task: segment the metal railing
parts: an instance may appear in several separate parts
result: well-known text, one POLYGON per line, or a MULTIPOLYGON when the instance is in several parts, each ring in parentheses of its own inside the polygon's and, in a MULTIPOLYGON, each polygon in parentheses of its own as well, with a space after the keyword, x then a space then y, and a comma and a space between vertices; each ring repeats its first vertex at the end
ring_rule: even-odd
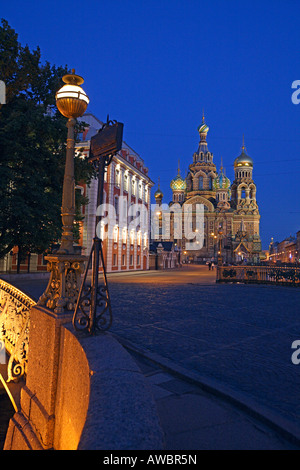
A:
POLYGON ((3 280, 0 280, 0 351, 5 349, 10 356, 8 361, 7 372, 8 377, 7 382, 16 381, 26 373, 28 360, 29 333, 30 313, 31 307, 37 303, 21 291, 3 280))
POLYGON ((217 282, 228 283, 247 283, 285 285, 300 286, 300 267, 284 267, 262 266, 218 266, 217 271, 217 282))

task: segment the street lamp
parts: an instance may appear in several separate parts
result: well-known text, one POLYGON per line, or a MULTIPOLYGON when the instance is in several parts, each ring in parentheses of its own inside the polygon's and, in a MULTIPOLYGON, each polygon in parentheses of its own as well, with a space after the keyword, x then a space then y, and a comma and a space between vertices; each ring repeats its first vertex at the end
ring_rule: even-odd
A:
POLYGON ((218 266, 222 266, 223 262, 222 257, 222 241, 223 231, 221 230, 218 231, 219 238, 219 242, 218 259, 218 266))
POLYGON ((215 261, 216 250, 216 246, 217 234, 216 236, 214 232, 210 232, 212 233, 210 234, 212 238, 213 244, 213 253, 214 251, 213 255, 215 261))
POLYGON ((58 251, 44 258, 48 261, 47 269, 50 273, 50 278, 46 290, 38 301, 38 305, 44 305, 55 312, 60 314, 67 310, 74 310, 81 281, 81 275, 84 270, 84 263, 86 257, 74 253, 73 238, 73 225, 75 217, 75 189, 74 166, 74 149, 75 145, 74 134, 74 127, 76 123, 76 118, 82 116, 86 110, 89 102, 89 98, 80 86, 84 82, 83 78, 75 74, 74 68, 71 74, 66 74, 62 79, 65 84, 56 94, 56 104, 58 109, 64 117, 69 118, 66 125, 68 129, 65 170, 63 184, 63 191, 61 212, 63 227, 60 247, 58 251))
POLYGON ((62 211, 63 231, 61 239, 61 246, 57 253, 74 253, 73 240, 73 224, 75 216, 75 189, 74 166, 74 148, 75 144, 74 137, 74 127, 76 123, 76 118, 82 116, 86 110, 89 100, 86 94, 80 86, 84 82, 83 78, 75 74, 74 68, 71 74, 65 75, 62 79, 65 84, 56 94, 56 101, 57 107, 63 116, 68 118, 67 126, 68 130, 65 172, 63 186, 62 211))

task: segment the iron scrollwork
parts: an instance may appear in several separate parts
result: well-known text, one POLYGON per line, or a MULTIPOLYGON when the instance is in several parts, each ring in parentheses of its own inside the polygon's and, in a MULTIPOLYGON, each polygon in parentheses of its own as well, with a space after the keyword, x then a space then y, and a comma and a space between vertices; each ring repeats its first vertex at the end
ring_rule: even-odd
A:
POLYGON ((13 286, 0 279, 0 350, 5 349, 10 356, 7 368, 7 373, 8 377, 7 382, 16 381, 27 373, 29 338, 30 312, 31 307, 36 304, 33 300, 13 286))

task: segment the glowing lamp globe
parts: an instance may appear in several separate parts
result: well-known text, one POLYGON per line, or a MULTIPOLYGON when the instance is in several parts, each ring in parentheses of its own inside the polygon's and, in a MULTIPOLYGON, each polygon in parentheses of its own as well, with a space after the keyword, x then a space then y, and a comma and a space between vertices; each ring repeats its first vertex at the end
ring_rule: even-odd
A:
POLYGON ((76 118, 82 116, 85 112, 89 103, 89 99, 87 95, 83 89, 79 86, 84 82, 83 78, 75 74, 75 70, 73 69, 71 74, 65 75, 62 79, 65 84, 56 94, 56 104, 58 109, 62 115, 68 118, 76 118))

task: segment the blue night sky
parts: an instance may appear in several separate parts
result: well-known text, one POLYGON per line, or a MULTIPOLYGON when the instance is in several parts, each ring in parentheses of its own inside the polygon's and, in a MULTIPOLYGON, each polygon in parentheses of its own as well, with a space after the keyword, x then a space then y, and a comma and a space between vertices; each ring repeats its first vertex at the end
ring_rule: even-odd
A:
POLYGON ((40 46, 43 60, 58 65, 67 65, 85 78, 84 88, 91 100, 88 111, 105 121, 107 115, 124 123, 124 139, 145 161, 150 176, 155 183, 160 179, 165 203, 171 200, 170 180, 176 176, 178 158, 184 175, 198 146, 199 136, 196 130, 201 121, 204 107, 206 122, 210 128, 207 139, 209 149, 214 155, 214 162, 219 170, 222 156, 227 176, 233 181, 233 161, 240 153, 244 133, 247 152, 254 160, 253 178, 257 185, 257 195, 261 216, 261 236, 265 250, 272 236, 279 241, 300 229, 299 217, 300 173, 300 105, 294 105, 291 100, 293 80, 300 80, 300 2, 288 0, 234 1, 167 0, 53 1, 15 0, 11 2, 2 2, 0 16, 6 19, 19 35, 19 41, 33 48, 40 46))

